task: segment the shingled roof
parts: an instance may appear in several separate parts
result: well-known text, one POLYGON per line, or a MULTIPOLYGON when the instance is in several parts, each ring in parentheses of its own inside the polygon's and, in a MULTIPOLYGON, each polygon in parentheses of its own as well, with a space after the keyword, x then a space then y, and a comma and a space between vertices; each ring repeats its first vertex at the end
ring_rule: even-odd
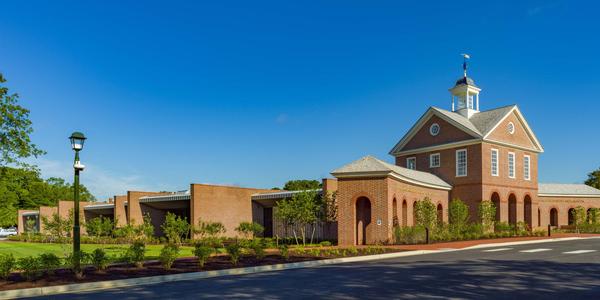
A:
POLYGON ((337 178, 360 177, 369 177, 392 176, 400 180, 427 187, 448 190, 449 190, 453 187, 435 175, 430 173, 413 170, 397 166, 383 161, 371 156, 366 156, 362 158, 346 165, 331 172, 331 174, 337 178))
POLYGON ((555 184, 539 183, 538 188, 538 195, 543 196, 561 196, 565 197, 568 196, 591 197, 596 197, 600 198, 600 190, 584 184, 555 184))
POLYGON ((510 114, 514 112, 520 117, 530 136, 535 146, 537 151, 543 152, 543 148, 529 127, 516 105, 510 105, 494 109, 480 112, 473 115, 470 119, 458 113, 435 107, 431 107, 417 122, 409 131, 394 147, 390 152, 391 155, 401 152, 403 148, 432 116, 435 115, 447 121, 470 135, 475 139, 486 140, 489 134, 510 114))

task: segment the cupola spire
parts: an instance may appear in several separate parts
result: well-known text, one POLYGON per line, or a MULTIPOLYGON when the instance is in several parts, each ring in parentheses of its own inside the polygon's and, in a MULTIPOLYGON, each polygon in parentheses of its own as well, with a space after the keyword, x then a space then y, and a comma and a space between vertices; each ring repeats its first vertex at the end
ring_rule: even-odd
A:
POLYGON ((473 79, 467 77, 468 61, 471 57, 467 54, 460 54, 463 58, 463 77, 457 80, 455 86, 449 90, 452 96, 452 111, 460 114, 467 118, 472 118, 470 117, 479 112, 479 92, 482 90, 476 86, 473 79))

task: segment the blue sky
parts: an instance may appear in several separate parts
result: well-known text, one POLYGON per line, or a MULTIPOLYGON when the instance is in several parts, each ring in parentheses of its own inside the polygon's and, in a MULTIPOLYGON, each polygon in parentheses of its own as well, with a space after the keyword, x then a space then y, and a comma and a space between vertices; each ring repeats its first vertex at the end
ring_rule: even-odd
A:
POLYGON ((66 138, 76 129, 90 137, 81 157, 87 168, 81 180, 101 199, 130 190, 184 190, 191 182, 263 187, 280 186, 289 179, 326 177, 331 170, 368 154, 392 161, 387 153, 430 105, 450 109, 449 88, 461 74, 461 52, 472 54, 470 74, 481 88, 482 110, 517 103, 546 149, 540 160, 540 181, 573 183, 583 181, 589 171, 600 166, 598 112, 600 108, 600 38, 599 5, 591 1, 505 1, 485 4, 481 1, 328 1, 100 1, 3 1, 0 22, 0 70, 8 80, 8 87, 20 94, 22 104, 30 109, 35 129, 33 140, 49 153, 36 161, 45 176, 71 177, 72 152, 66 138))

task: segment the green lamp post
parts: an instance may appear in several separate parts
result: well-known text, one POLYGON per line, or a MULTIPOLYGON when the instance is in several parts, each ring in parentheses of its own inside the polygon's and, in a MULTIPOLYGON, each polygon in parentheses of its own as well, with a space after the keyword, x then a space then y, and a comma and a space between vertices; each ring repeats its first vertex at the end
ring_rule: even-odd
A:
POLYGON ((83 133, 79 132, 74 132, 69 138, 71 142, 72 148, 75 152, 74 166, 74 213, 73 240, 73 259, 74 257, 73 266, 76 274, 80 274, 81 270, 80 265, 80 224, 79 201, 79 173, 84 170, 85 166, 80 163, 79 153, 83 148, 84 143, 86 139, 83 133))

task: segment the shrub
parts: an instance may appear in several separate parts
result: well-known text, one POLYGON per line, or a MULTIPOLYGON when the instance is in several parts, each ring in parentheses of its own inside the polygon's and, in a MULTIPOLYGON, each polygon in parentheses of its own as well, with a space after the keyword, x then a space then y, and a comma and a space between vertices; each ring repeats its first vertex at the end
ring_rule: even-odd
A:
POLYGON ((243 249, 242 245, 236 242, 235 243, 231 243, 225 246, 226 251, 229 256, 231 261, 233 265, 237 265, 239 261, 243 249))
POLYGON ((505 222, 499 222, 495 224, 495 231, 500 233, 513 232, 514 232, 514 228, 513 225, 510 224, 505 222))
POLYGON ((354 256, 358 255, 359 252, 357 248, 355 247, 351 247, 347 249, 348 253, 352 256, 354 256))
POLYGON ((61 266, 61 262, 60 258, 56 255, 52 253, 43 253, 38 256, 40 264, 41 269, 45 272, 49 274, 53 273, 55 269, 57 269, 61 266))
POLYGON ((104 250, 100 248, 96 248, 92 253, 90 258, 92 263, 97 270, 102 271, 106 269, 110 261, 109 257, 107 256, 105 251, 104 250))
POLYGON ((245 238, 248 239, 252 237, 256 237, 261 235, 264 231, 264 227, 261 225, 257 223, 251 222, 243 222, 239 224, 239 226, 234 230, 237 232, 245 238))
POLYGON ((289 246, 286 244, 282 243, 277 246, 277 247, 280 253, 280 255, 285 259, 283 260, 288 260, 289 258, 289 246))
POLYGON ((185 239, 188 235, 191 227, 186 218, 182 218, 168 211, 165 220, 161 227, 169 243, 181 244, 182 239, 185 239))
POLYGON ((179 246, 173 243, 169 243, 164 246, 161 251, 159 257, 159 259, 163 267, 168 270, 170 269, 177 258, 179 253, 179 246))
POLYGON ((211 255, 215 252, 215 248, 211 245, 204 242, 200 242, 195 244, 194 248, 193 253, 198 259, 199 266, 200 268, 204 267, 205 264, 211 255))
POLYGON ((114 221, 108 217, 98 216, 100 217, 93 218, 89 221, 87 221, 84 225, 89 236, 94 236, 98 238, 104 236, 112 236, 114 229, 114 221))
POLYGON ((422 226, 416 226, 412 227, 399 227, 395 228, 395 244, 412 244, 423 243, 425 240, 425 228, 422 226))
POLYGON ((264 258, 266 253, 265 248, 266 250, 266 244, 264 240, 265 239, 256 238, 252 240, 251 240, 249 244, 249 246, 253 251, 256 257, 256 258, 260 260, 264 258))
POLYGON ((3 254, 5 255, 0 255, 0 278, 4 279, 6 280, 14 269, 16 264, 15 257, 11 254, 3 254))
POLYGON ((139 240, 137 241, 136 241, 132 244, 130 246, 125 253, 125 259, 127 262, 135 264, 136 267, 141 268, 143 267, 143 263, 145 258, 145 244, 143 241, 139 240))
POLYGON ((321 241, 319 245, 323 247, 328 247, 332 246, 332 243, 329 241, 321 241))
POLYGON ((75 270, 75 263, 77 258, 79 258, 80 265, 82 266, 90 263, 90 255, 87 253, 82 251, 78 251, 80 252, 76 254, 73 253, 69 253, 67 257, 65 259, 65 265, 71 269, 77 276, 81 275, 81 270, 75 270))
POLYGON ((19 268, 23 271, 23 276, 28 280, 34 280, 38 277, 40 276, 41 264, 40 259, 36 257, 31 256, 27 257, 19 258, 18 263, 19 268))
POLYGON ((226 232, 226 228, 222 223, 218 222, 205 222, 199 219, 198 226, 194 228, 194 233, 198 234, 200 239, 210 238, 213 239, 218 237, 226 232))

